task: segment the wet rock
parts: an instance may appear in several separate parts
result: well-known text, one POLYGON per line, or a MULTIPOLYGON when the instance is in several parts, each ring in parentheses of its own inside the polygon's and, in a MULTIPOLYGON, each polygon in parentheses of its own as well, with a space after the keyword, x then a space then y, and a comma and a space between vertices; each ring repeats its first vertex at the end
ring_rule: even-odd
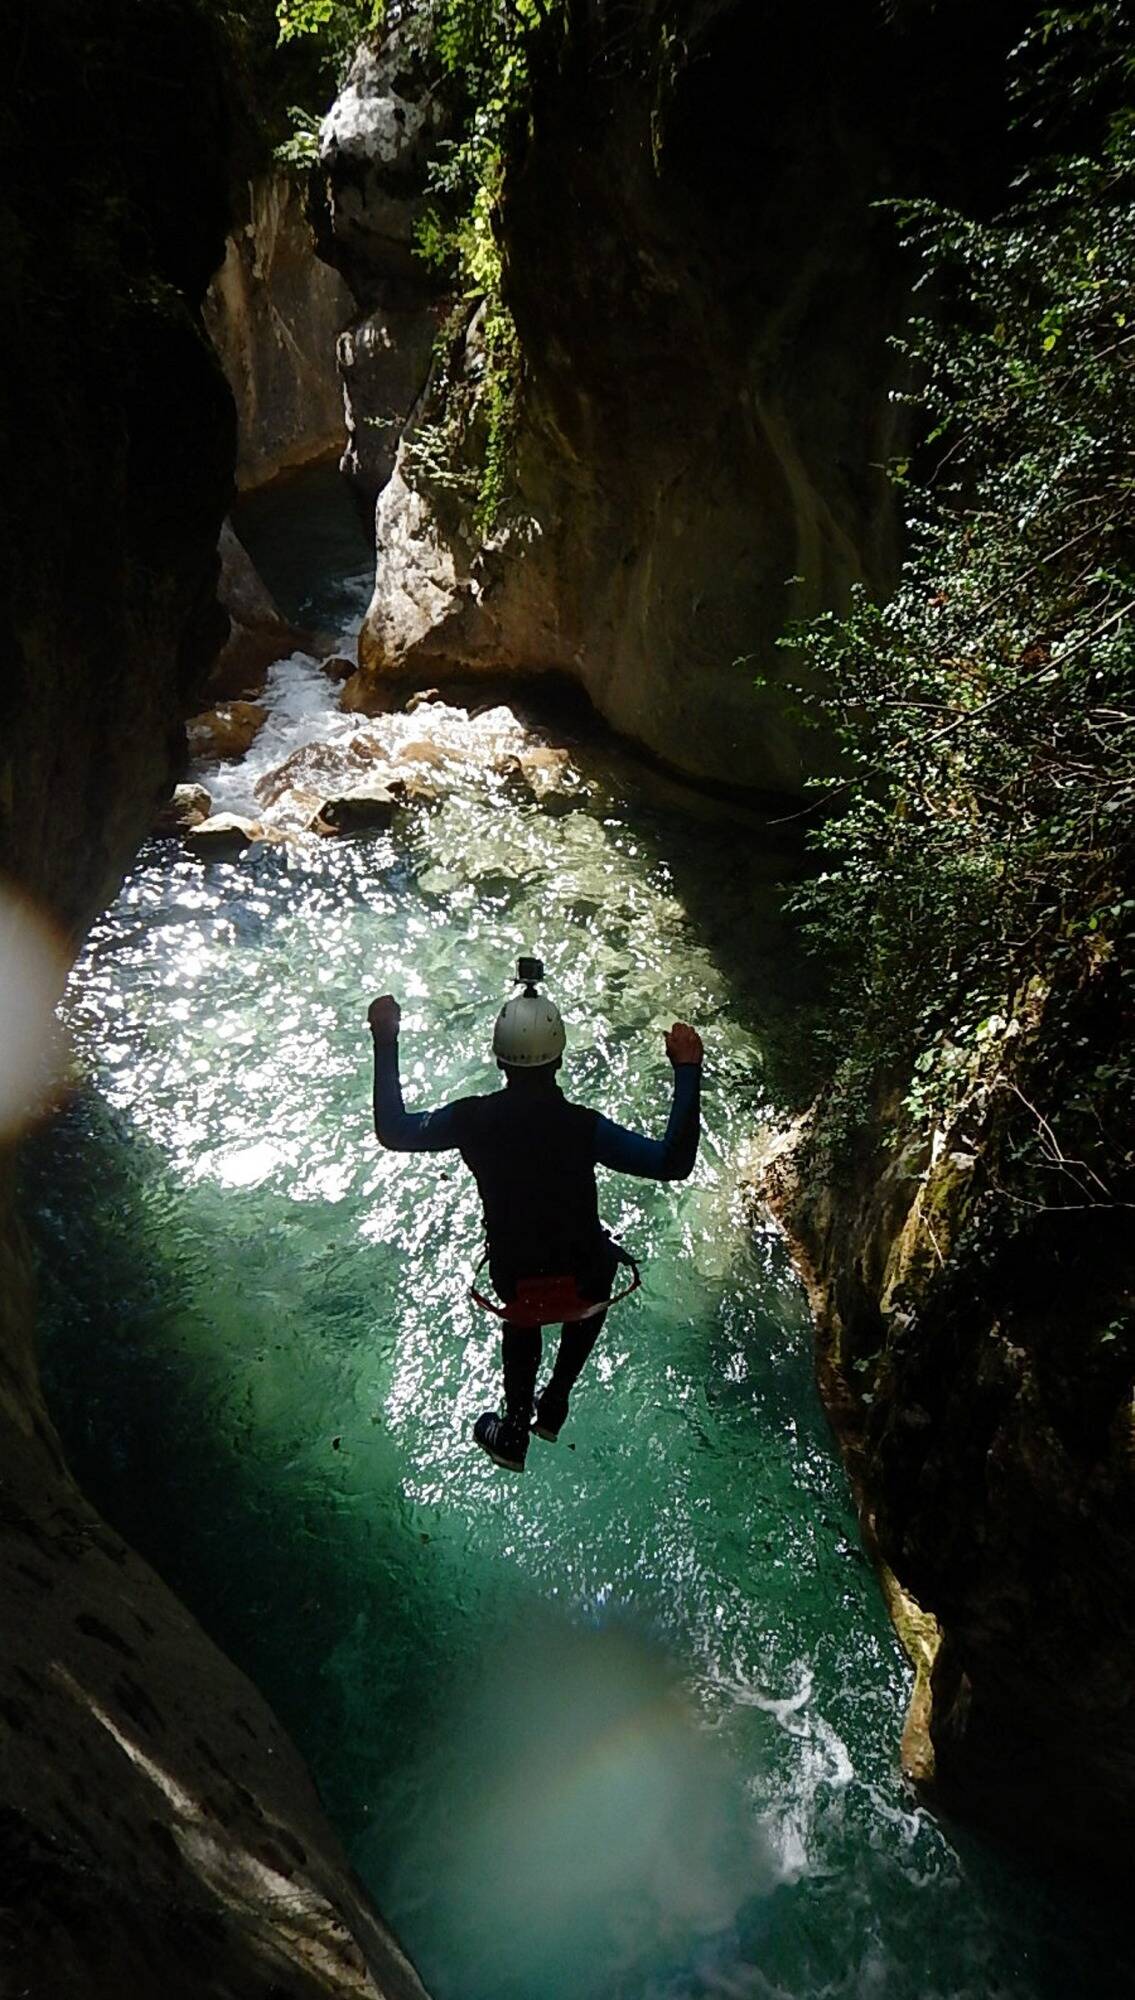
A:
POLYGON ((520 775, 538 798, 563 790, 564 782, 571 765, 570 755, 566 750, 549 746, 538 746, 517 755, 516 762, 520 775))
POLYGON ((399 690, 393 682, 380 679, 356 669, 343 684, 340 693, 339 706, 344 712, 375 716, 385 715, 395 712, 400 704, 399 690))
POLYGON ((260 821, 253 821, 231 813, 220 813, 209 817, 192 826, 186 834, 186 844, 194 854, 210 858, 231 858, 239 854, 252 843, 265 837, 265 830, 260 821))
POLYGON ((209 675, 207 690, 215 699, 248 698, 262 691, 269 666, 297 651, 309 651, 313 639, 288 623, 279 611, 229 520, 224 522, 218 546, 222 565, 217 595, 230 620, 229 635, 209 675))
POLYGON ((221 567, 218 593, 233 622, 250 629, 283 627, 286 623, 230 520, 226 520, 222 527, 218 545, 221 567))
POLYGON ((268 710, 259 703, 237 700, 222 704, 191 719, 186 726, 190 749, 193 756, 203 761, 235 759, 245 755, 267 718, 268 710))
POLYGON ((355 661, 344 656, 333 654, 321 659, 320 670, 326 678, 334 684, 339 684, 349 679, 357 670, 355 661))
POLYGON ((336 836, 388 827, 392 822, 398 802, 390 789, 377 788, 353 791, 323 801, 318 812, 309 823, 309 830, 325 836, 336 836))
POLYGON ((263 775, 253 788, 257 803, 267 807, 275 806, 290 794, 316 793, 320 799, 330 797, 333 786, 348 792, 363 773, 374 774, 376 765, 385 761, 382 746, 370 736, 359 736, 346 743, 316 743, 301 745, 278 766, 263 775))
POLYGON ((455 758, 464 758, 465 753, 449 748, 444 748, 427 739, 416 739, 398 748, 395 759, 399 763, 420 763, 436 770, 455 758))
POLYGON ((406 776, 392 776, 386 788, 399 804, 429 804, 437 802, 444 795, 442 785, 418 771, 411 771, 406 776))
POLYGON ((177 785, 172 795, 158 810, 151 829, 155 835, 177 834, 186 832, 198 825, 209 817, 212 803, 210 794, 204 787, 193 783, 177 785))

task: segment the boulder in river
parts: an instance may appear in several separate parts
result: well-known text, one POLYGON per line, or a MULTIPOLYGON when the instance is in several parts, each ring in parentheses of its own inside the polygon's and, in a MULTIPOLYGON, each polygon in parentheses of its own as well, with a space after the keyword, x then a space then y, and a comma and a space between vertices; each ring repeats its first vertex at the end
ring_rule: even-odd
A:
POLYGON ((186 726, 191 753, 201 760, 219 760, 236 759, 246 754, 267 718, 268 710, 262 704, 236 699, 191 718, 186 726))
POLYGON ((312 650, 313 638, 285 621, 229 520, 223 526, 218 546, 221 564, 217 595, 230 620, 229 635, 208 676, 207 691, 215 700, 253 696, 262 690, 269 666, 295 652, 312 650))
POLYGON ((176 785, 172 795, 158 808, 151 830, 155 835, 181 834, 195 828, 210 816, 212 804, 210 793, 202 786, 193 782, 176 785))
MULTIPOLYGON (((290 794, 316 794, 319 799, 331 797, 333 789, 350 792, 365 778, 373 778, 377 768, 385 766, 384 752, 377 739, 363 734, 345 743, 316 742, 300 745, 278 766, 264 774, 255 784, 254 795, 258 803, 267 807, 276 806, 290 794)), ((385 770, 381 768, 381 781, 385 783, 385 770)))
POLYGON ((369 789, 354 791, 324 800, 318 812, 309 823, 310 830, 326 837, 334 837, 350 833, 384 828, 389 826, 394 816, 398 801, 391 791, 382 786, 369 789))
POLYGON ((386 787, 398 804, 435 804, 443 795, 442 786, 434 779, 417 770, 412 770, 405 775, 392 777, 386 787))
POLYGON ((221 813, 211 816, 192 826, 186 834, 187 844, 193 852, 205 857, 222 859, 234 857, 254 842, 267 836, 262 824, 231 813, 221 813))
POLYGON ((356 662, 346 657, 335 653, 323 658, 320 664, 320 670, 324 676, 334 684, 339 684, 349 679, 356 671, 356 662))
POLYGON ((543 798, 547 793, 562 791, 571 762, 569 753, 564 749, 543 745, 520 752, 516 760, 521 777, 538 798, 543 798))
POLYGON ((449 758, 464 755, 456 750, 445 749, 428 739, 415 739, 399 748, 396 755, 396 760, 399 764, 408 763, 420 763, 432 768, 438 768, 444 765, 449 758))

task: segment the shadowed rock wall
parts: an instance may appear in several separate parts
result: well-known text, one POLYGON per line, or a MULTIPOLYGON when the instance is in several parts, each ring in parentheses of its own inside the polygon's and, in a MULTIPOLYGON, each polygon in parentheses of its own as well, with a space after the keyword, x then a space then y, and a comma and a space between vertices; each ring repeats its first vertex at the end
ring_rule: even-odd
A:
MULTIPOLYGON (((231 494, 235 441, 232 401, 197 312, 228 227, 232 113, 213 13, 189 0, 28 0, 5 26, 7 73, 0 117, 0 231, 7 292, 0 332, 0 873, 54 925, 67 950, 113 893, 179 761, 185 716, 226 628, 215 602, 218 531, 231 494)), ((368 1907, 322 1814, 310 1778, 261 1700, 163 1586, 96 1516, 70 1480, 36 1384, 29 1255, 13 1215, 11 1157, 0 1158, 0 1988, 38 2000, 160 1992, 176 2000, 422 1995, 416 1976, 368 1907)), ((15 965, 5 964, 0 1036, 10 1036, 15 965)))
POLYGON ((992 1048, 949 1130, 925 1138, 903 1105, 901 1088, 883 1091, 854 1158, 834 1169, 808 1145, 769 1170, 765 1188, 799 1250, 818 1318, 820 1383, 853 1477, 869 1541, 931 1621, 899 1603, 896 1621, 920 1672, 905 1748, 912 1774, 932 1782, 938 1800, 982 1819, 1042 1859, 1126 1886, 1135 1829, 1135 1426, 1132 1373, 1135 1279, 1130 1227, 1135 1172, 1117 1159, 1110 1188, 1085 1191, 1075 1174, 1021 1169, 1040 1118, 1091 1085, 1094 1051, 1114 1045, 1129 1010, 1123 967, 1102 957, 1049 1028, 1046 992, 1024 993, 1004 1041, 992 1048))
POLYGON ((412 419, 377 510, 377 588, 361 640, 360 706, 387 676, 429 680, 474 668, 561 669, 579 678, 604 717, 683 772, 778 793, 793 792, 822 750, 754 680, 791 678, 791 661, 776 644, 791 619, 843 603, 854 580, 885 588, 898 560, 895 508, 883 466, 902 440, 888 392, 899 371, 887 338, 903 324, 909 281, 878 200, 996 174, 1004 121, 999 58, 1020 8, 944 24, 933 10, 912 9, 906 26, 869 0, 841 8, 676 0, 656 8, 574 7, 572 35, 536 46, 531 115, 510 145, 500 226, 506 285, 524 359, 514 493, 489 539, 477 534, 456 463, 439 479, 413 443, 478 382, 484 363, 477 317, 454 343, 412 419))
POLYGON ((343 448, 346 423, 335 355, 339 336, 354 315, 354 301, 343 279, 317 256, 301 185, 287 172, 262 175, 248 183, 241 201, 245 216, 227 238, 224 262, 206 296, 204 320, 236 399, 238 424, 237 486, 242 490, 265 483, 280 472, 343 448))

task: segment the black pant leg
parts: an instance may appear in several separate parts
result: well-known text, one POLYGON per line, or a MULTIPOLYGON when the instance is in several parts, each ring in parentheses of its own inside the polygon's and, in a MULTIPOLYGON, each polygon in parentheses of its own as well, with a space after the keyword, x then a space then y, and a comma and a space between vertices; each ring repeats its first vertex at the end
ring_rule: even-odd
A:
POLYGON ((536 1380, 542 1354, 542 1333, 540 1327, 514 1325, 506 1320, 502 1325, 502 1354, 506 1415, 518 1417, 527 1425, 534 1399, 536 1380))
POLYGON ((549 1386, 565 1396, 570 1393, 593 1349, 606 1317, 606 1309, 586 1319, 562 1325, 558 1352, 549 1386))

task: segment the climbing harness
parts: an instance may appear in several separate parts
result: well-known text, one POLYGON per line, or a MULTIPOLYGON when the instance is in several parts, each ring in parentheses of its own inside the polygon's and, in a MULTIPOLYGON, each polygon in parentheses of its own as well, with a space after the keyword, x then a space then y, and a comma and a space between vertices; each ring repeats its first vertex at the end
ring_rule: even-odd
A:
POLYGON ((477 1279, 489 1256, 487 1247, 476 1269, 469 1294, 476 1304, 501 1319, 518 1325, 535 1326, 584 1321, 627 1297, 641 1286, 641 1274, 635 1259, 627 1252, 615 1245, 620 1263, 632 1271, 631 1281, 608 1299, 589 1301, 582 1298, 575 1276, 545 1275, 518 1280, 514 1297, 503 1306, 485 1296, 477 1287, 477 1279))

